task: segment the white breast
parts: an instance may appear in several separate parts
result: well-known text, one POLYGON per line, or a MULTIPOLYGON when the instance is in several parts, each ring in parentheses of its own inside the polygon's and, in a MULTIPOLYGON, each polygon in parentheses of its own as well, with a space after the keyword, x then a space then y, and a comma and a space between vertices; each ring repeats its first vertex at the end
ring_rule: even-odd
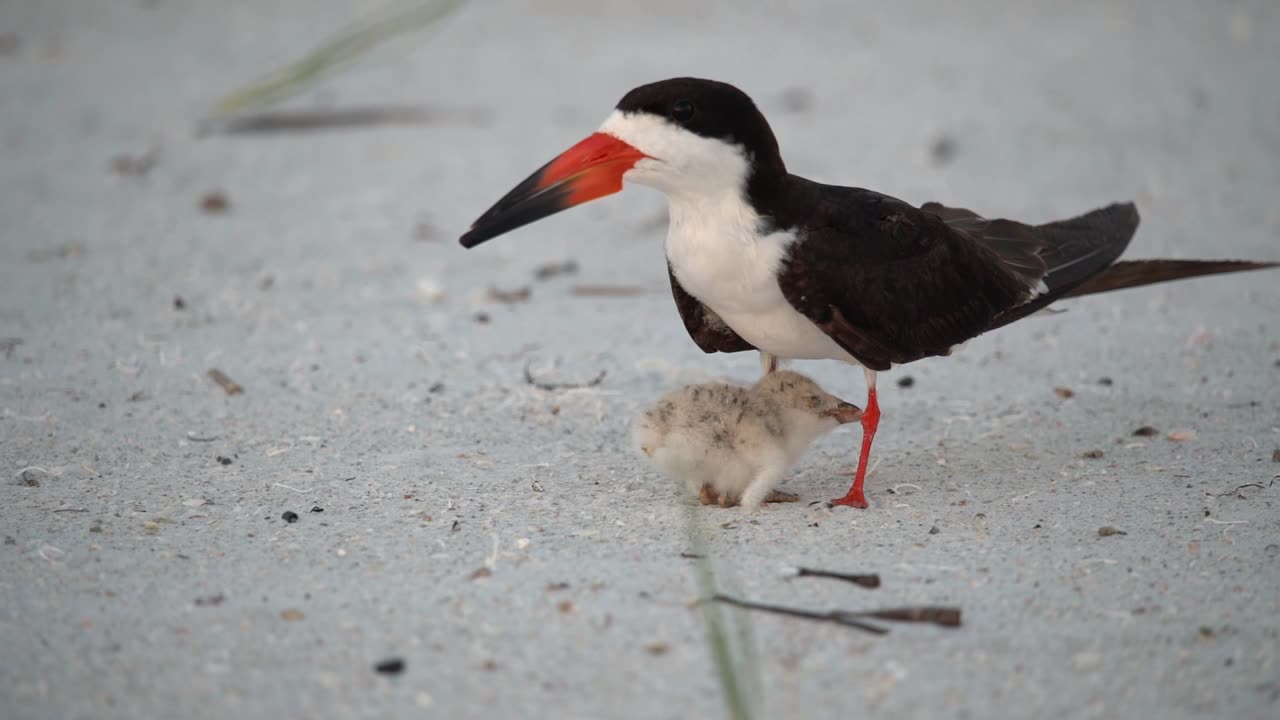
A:
POLYGON ((808 319, 792 308, 783 295, 777 281, 777 272, 796 236, 785 232, 776 232, 765 235, 758 232, 759 216, 737 193, 670 200, 670 231, 666 243, 666 254, 676 278, 685 290, 719 315, 724 322, 740 336, 762 351, 787 359, 831 359, 849 362, 857 362, 808 319))

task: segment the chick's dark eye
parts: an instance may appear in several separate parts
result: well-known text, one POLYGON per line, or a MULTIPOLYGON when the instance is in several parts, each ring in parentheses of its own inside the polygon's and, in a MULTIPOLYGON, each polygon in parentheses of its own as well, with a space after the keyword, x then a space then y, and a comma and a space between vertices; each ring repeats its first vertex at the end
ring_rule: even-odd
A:
POLYGON ((681 99, 673 103, 671 110, 671 117, 678 122, 685 122, 689 120, 693 117, 695 110, 693 103, 689 100, 681 99))

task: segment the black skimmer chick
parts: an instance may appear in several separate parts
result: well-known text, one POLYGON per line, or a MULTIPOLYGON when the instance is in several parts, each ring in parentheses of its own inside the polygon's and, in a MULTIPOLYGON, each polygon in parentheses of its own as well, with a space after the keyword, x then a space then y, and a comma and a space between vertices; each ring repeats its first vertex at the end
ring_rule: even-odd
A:
POLYGON ((624 180, 657 188, 670 200, 666 257, 675 302, 691 338, 705 353, 759 350, 767 370, 776 367, 776 359, 830 359, 863 366, 868 386, 858 467, 852 487, 836 504, 866 507, 863 485, 879 416, 875 373, 930 356, 944 356, 971 338, 1033 314, 1058 299, 1190 277, 1276 266, 1269 262, 1160 260, 1117 262, 1140 222, 1134 204, 1118 203, 1070 219, 1039 225, 982 217, 974 212, 930 202, 918 207, 871 190, 822 184, 788 172, 769 124, 747 95, 730 84, 695 78, 676 78, 641 86, 627 93, 597 131, 534 173, 483 214, 459 240, 467 248, 564 209, 619 191, 624 180))
POLYGON ((632 439, 637 450, 645 455, 662 473, 698 492, 703 504, 740 505, 749 512, 766 502, 794 501, 796 497, 774 491, 788 469, 798 461, 813 442, 840 425, 860 420, 863 414, 859 408, 828 393, 807 376, 783 369, 766 374, 750 388, 724 383, 689 385, 668 393, 635 420, 632 439))

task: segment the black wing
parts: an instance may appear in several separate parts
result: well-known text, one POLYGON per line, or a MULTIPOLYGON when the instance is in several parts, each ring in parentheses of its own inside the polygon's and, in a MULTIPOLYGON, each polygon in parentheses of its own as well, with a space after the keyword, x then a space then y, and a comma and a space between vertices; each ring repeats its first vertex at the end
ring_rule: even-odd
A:
POLYGON ((821 185, 791 175, 790 200, 777 206, 817 209, 804 215, 769 214, 776 226, 791 229, 799 236, 783 266, 779 282, 788 301, 867 367, 877 370, 931 356, 948 354, 953 347, 980 334, 1035 312, 1110 265, 1127 246, 1138 222, 1133 205, 1115 205, 1069 220, 1034 227, 1008 220, 988 220, 968 211, 930 203, 921 208, 868 190, 821 185))
POLYGON ((738 335, 713 311, 683 289, 668 264, 670 281, 674 300, 686 328, 693 341, 706 353, 724 352, 728 353, 752 350, 757 349, 738 335))

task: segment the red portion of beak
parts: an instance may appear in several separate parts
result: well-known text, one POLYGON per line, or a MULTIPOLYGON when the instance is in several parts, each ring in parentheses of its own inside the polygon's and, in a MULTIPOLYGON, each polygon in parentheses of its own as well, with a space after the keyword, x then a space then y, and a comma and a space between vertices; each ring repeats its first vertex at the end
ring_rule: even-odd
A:
POLYGON ((539 190, 549 189, 564 183, 570 190, 565 201, 566 208, 621 191, 623 183, 622 176, 640 160, 647 156, 630 145, 612 136, 601 133, 594 133, 557 157, 544 170, 539 183, 539 190))
POLYGON ((625 142, 606 134, 595 133, 564 152, 513 189, 480 217, 459 240, 464 247, 473 247, 489 239, 573 206, 615 193, 622 189, 622 176, 646 155, 625 142))

